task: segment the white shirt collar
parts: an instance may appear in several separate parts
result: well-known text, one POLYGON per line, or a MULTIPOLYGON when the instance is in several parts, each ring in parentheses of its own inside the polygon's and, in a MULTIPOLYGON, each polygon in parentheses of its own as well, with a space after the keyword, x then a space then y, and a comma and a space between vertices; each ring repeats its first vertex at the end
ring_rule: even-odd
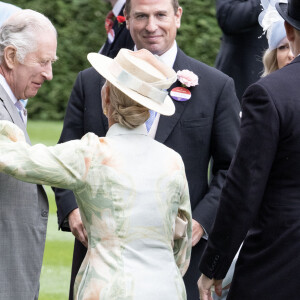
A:
POLYGON ((160 59, 167 65, 172 68, 173 68, 174 63, 177 55, 177 44, 175 40, 173 44, 173 45, 170 49, 160 56, 160 59))
POLYGON ((147 137, 147 130, 145 124, 143 124, 135 128, 131 129, 128 128, 119 124, 120 123, 114 123, 109 129, 106 134, 107 137, 111 136, 122 135, 136 134, 141 135, 146 135, 147 137))
POLYGON ((112 11, 115 16, 115 17, 119 16, 124 5, 126 1, 127 0, 118 0, 115 4, 112 10, 112 11))
POLYGON ((1 85, 4 89, 14 104, 17 102, 17 98, 14 95, 11 89, 6 80, 2 74, 0 74, 0 83, 1 85))
MULTIPOLYGON (((170 67, 173 68, 174 63, 176 59, 178 49, 177 48, 177 44, 176 39, 170 49, 160 56, 159 55, 160 60, 170 67)), ((134 49, 134 51, 137 51, 137 48, 135 44, 134 49)))

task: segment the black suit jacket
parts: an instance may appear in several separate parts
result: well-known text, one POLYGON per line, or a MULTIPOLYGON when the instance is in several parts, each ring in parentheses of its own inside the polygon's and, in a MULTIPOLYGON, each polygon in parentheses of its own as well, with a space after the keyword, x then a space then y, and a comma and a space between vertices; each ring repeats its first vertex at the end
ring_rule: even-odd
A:
POLYGON ((216 0, 216 10, 218 23, 223 33, 220 50, 216 59, 215 67, 234 79, 237 95, 240 100, 247 87, 259 79, 263 69, 262 58, 264 50, 268 48, 267 39, 262 33, 262 29, 258 22, 258 16, 262 9, 260 0, 235 0, 231 1, 225 0, 216 0))
MULTIPOLYGON (((240 107, 234 91, 234 85, 232 79, 217 70, 187 56, 179 49, 174 65, 175 71, 186 69, 192 71, 199 76, 199 85, 190 89, 192 96, 190 100, 185 102, 174 101, 176 108, 175 114, 170 117, 160 116, 159 123, 155 139, 163 143, 178 152, 182 156, 185 166, 189 187, 193 217, 209 232, 212 226, 218 204, 219 197, 222 186, 239 138, 239 115, 240 107), (209 185, 208 178, 208 167, 211 156, 214 161, 212 171, 213 177, 209 185)), ((104 80, 94 69, 90 68, 79 73, 68 104, 62 134, 59 142, 64 142, 73 139, 81 138, 85 133, 91 131, 100 136, 104 136, 108 128, 107 121, 102 112, 100 90, 104 80)), ((56 190, 56 199, 58 211, 59 224, 61 225, 64 219, 73 209, 77 207, 73 193, 66 191, 56 190)), ((196 282, 199 276, 199 271, 197 267, 203 247, 199 247, 199 249, 193 248, 191 265, 195 266, 195 270, 186 273, 186 283, 192 287, 187 288, 188 295, 192 289, 193 299, 199 299, 196 282)), ((171 88, 181 85, 178 81, 171 88)), ((77 257, 74 263, 78 263, 77 257)))
POLYGON ((235 253, 244 239, 244 243, 240 253, 228 299, 241 299, 245 300, 262 299, 299 299, 300 253, 300 106, 299 90, 300 74, 300 57, 297 57, 292 63, 262 79, 248 89, 243 98, 241 132, 241 139, 224 187, 222 193, 219 209, 213 231, 210 236, 207 249, 202 260, 200 267, 201 271, 209 277, 213 277, 219 279, 224 277, 235 253))
MULTIPOLYGON (((121 48, 133 49, 134 45, 134 43, 129 32, 126 27, 126 22, 119 24, 117 20, 115 20, 113 25, 113 29, 115 33, 115 37, 113 42, 109 44, 108 38, 106 41, 103 47, 100 52, 102 54, 109 57, 114 58, 118 53, 121 48)), ((119 15, 124 17, 123 13, 124 5, 119 15)))

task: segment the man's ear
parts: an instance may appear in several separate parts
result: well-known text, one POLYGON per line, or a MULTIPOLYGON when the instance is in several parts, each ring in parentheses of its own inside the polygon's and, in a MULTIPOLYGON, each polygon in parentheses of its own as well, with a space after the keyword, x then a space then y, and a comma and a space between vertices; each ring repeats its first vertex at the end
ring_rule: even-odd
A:
POLYGON ((182 7, 178 7, 178 9, 176 13, 175 12, 176 24, 176 28, 179 29, 181 24, 181 19, 183 10, 182 7))
POLYGON ((5 64, 6 64, 9 69, 13 69, 17 61, 16 52, 16 48, 14 46, 10 45, 4 49, 4 51, 3 60, 5 64))
POLYGON ((129 15, 127 15, 126 10, 124 7, 123 13, 126 20, 126 27, 129 31, 129 15))
POLYGON ((287 38, 289 41, 290 42, 294 42, 295 38, 295 34, 294 27, 292 27, 289 23, 285 21, 284 24, 286 32, 287 38))

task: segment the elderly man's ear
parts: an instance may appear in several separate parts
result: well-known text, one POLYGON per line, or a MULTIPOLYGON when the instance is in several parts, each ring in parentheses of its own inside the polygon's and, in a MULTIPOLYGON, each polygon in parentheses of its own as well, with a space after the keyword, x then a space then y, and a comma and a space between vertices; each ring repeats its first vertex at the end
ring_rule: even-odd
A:
POLYGON ((12 69, 15 65, 17 60, 16 55, 16 48, 10 45, 11 46, 7 46, 4 50, 3 62, 6 64, 7 68, 12 69))

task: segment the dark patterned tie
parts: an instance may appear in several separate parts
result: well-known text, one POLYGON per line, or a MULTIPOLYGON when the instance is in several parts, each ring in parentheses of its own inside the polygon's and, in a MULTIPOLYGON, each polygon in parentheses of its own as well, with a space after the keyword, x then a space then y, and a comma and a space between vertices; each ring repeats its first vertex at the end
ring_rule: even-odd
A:
POLYGON ((112 28, 114 23, 114 15, 112 11, 109 11, 106 17, 105 22, 105 28, 107 33, 107 35, 112 28))

